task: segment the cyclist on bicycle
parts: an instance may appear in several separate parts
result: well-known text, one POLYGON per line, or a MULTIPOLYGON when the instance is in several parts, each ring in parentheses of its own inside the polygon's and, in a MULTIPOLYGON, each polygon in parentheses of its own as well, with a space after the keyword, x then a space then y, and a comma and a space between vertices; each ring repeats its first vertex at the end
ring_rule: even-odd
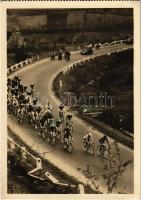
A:
POLYGON ((52 106, 48 101, 48 104, 46 106, 46 112, 50 112, 51 114, 52 110, 52 106))
POLYGON ((63 134, 64 132, 63 139, 63 143, 67 141, 68 139, 72 138, 71 132, 69 127, 68 126, 64 129, 63 134))
POLYGON ((57 131, 57 128, 54 122, 52 121, 49 127, 49 131, 51 138, 56 135, 57 131))
POLYGON ((99 151, 104 153, 104 152, 107 146, 108 150, 110 147, 109 143, 108 138, 105 134, 104 136, 100 138, 99 143, 99 151))
POLYGON ((62 126, 61 128, 61 126, 62 124, 60 120, 57 120, 55 124, 56 124, 57 131, 58 132, 56 133, 61 135, 62 126))
POLYGON ((64 121, 64 105, 65 104, 61 103, 58 109, 59 114, 59 118, 63 123, 64 121))
POLYGON ((25 110, 23 105, 21 104, 17 111, 19 117, 24 116, 24 114, 25 110))
POLYGON ((73 121, 72 123, 72 115, 68 114, 66 117, 66 126, 71 125, 72 125, 73 121))
POLYGON ((92 132, 91 134, 90 132, 86 134, 83 138, 84 142, 85 142, 84 147, 89 149, 91 144, 93 143, 92 132))

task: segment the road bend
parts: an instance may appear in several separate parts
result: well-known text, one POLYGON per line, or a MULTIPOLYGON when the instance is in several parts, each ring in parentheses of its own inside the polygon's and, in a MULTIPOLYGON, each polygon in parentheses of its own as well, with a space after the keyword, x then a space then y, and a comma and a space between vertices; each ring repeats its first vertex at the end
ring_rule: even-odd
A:
MULTIPOLYGON (((81 173, 78 169, 82 169, 89 165, 94 173, 99 177, 97 184, 100 185, 99 188, 103 193, 107 193, 107 187, 104 180, 102 175, 105 174, 104 165, 104 159, 98 157, 97 150, 98 140, 102 137, 103 133, 82 120, 75 116, 73 120, 73 139, 74 137, 73 145, 74 149, 72 154, 65 152, 61 143, 53 147, 43 141, 37 133, 30 125, 26 123, 22 126, 17 123, 17 119, 12 115, 8 115, 8 125, 21 139, 35 150, 40 153, 46 152, 45 157, 47 159, 59 168, 69 175, 74 177, 82 182, 86 182, 85 178, 83 177, 81 173), (83 137, 89 130, 93 135, 95 147, 95 155, 91 156, 84 152, 82 144, 83 140, 83 137)), ((24 84, 29 85, 34 82, 35 86, 35 96, 38 96, 39 102, 44 106, 46 103, 46 99, 50 99, 53 106, 53 115, 58 118, 58 106, 59 102, 54 95, 52 88, 52 84, 55 77, 64 67, 81 59, 88 56, 83 56, 78 52, 71 55, 71 61, 67 62, 63 60, 61 61, 56 60, 52 61, 48 59, 42 60, 18 71, 11 76, 14 76, 15 74, 20 76, 24 84)), ((135 164, 130 164, 124 174, 120 177, 119 182, 117 186, 113 191, 113 193, 123 192, 126 193, 133 193, 133 187, 134 174, 133 165, 135 164)), ((121 50, 125 48, 131 48, 131 45, 120 44, 115 46, 104 47, 94 52, 95 57, 107 54, 121 50)), ((119 144, 122 159, 128 160, 133 160, 133 150, 127 147, 122 144, 119 144)), ((113 141, 110 137, 109 140, 111 144, 113 141)))

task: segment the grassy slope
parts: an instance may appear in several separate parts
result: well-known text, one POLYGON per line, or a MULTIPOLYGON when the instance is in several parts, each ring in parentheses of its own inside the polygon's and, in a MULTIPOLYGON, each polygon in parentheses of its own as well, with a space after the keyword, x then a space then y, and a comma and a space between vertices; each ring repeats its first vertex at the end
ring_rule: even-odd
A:
MULTIPOLYGON (((122 130, 126 130, 132 132, 133 132, 133 50, 123 52, 119 53, 115 53, 109 56, 103 56, 92 61, 88 63, 73 69, 67 76, 60 74, 57 78, 54 84, 54 88, 56 92, 59 91, 58 84, 59 86, 58 82, 61 78, 63 81, 63 92, 70 92, 75 93, 77 97, 83 96, 87 96, 87 98, 91 95, 95 96, 102 92, 102 93, 106 92, 113 97, 114 107, 104 108, 95 108, 95 106, 91 107, 89 111, 103 111, 102 115, 99 115, 98 119, 110 125, 115 128, 122 130)), ((110 106, 110 101, 108 105, 110 106)), ((83 106, 79 106, 79 108, 83 106)))

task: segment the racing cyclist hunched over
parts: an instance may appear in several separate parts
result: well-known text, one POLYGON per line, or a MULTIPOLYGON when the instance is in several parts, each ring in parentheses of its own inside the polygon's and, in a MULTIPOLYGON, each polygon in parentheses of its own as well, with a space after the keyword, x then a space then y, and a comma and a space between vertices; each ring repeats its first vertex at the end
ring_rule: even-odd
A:
POLYGON ((88 132, 83 138, 83 140, 85 143, 84 144, 84 148, 88 148, 89 149, 91 144, 93 143, 92 133, 88 132))
POLYGON ((68 141, 68 140, 73 138, 72 137, 71 131, 68 125, 64 130, 63 133, 63 141, 62 139, 63 143, 64 143, 68 141))
POLYGON ((21 104, 18 109, 17 112, 17 113, 19 117, 24 115, 25 109, 23 105, 21 104))
POLYGON ((57 132, 61 132, 62 126, 61 127, 62 123, 61 120, 57 120, 55 123, 57 128, 57 132))
POLYGON ((72 119, 72 115, 68 114, 66 117, 66 126, 71 125, 71 127, 73 123, 72 119))
POLYGON ((57 130, 56 124, 52 121, 49 127, 49 130, 51 138, 55 136, 56 136, 57 130))
POLYGON ((51 114, 52 110, 52 105, 48 102, 46 106, 46 111, 50 112, 51 114))
POLYGON ((109 148, 110 148, 110 144, 109 143, 108 138, 105 134, 104 136, 100 138, 99 143, 100 150, 99 148, 99 150, 103 152, 104 152, 106 147, 109 148))
POLYGON ((63 123, 64 121, 64 107, 65 107, 63 103, 62 102, 58 108, 59 118, 63 123))

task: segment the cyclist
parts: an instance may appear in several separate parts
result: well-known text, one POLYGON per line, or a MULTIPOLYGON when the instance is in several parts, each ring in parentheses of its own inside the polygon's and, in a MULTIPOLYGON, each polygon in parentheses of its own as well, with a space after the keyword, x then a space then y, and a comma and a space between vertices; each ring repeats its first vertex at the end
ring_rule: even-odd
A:
POLYGON ((72 115, 68 114, 66 117, 66 126, 71 125, 72 127, 72 122, 73 124, 72 119, 72 115))
POLYGON ((52 111, 52 106, 48 101, 48 104, 46 106, 46 111, 51 113, 52 111))
POLYGON ((92 133, 88 132, 83 138, 83 139, 85 143, 84 144, 84 148, 88 148, 89 149, 91 144, 93 143, 92 133))
POLYGON ((16 98, 17 97, 14 97, 13 102, 13 111, 16 116, 18 105, 19 107, 19 104, 16 98))
POLYGON ((100 145, 107 144, 109 147, 109 143, 108 138, 105 134, 104 136, 100 138, 99 143, 100 145))
POLYGON ((27 92, 27 94, 33 97, 34 91, 34 86, 33 82, 30 86, 30 88, 27 92))
POLYGON ((58 60, 62 60, 62 52, 61 49, 58 53, 58 60))
POLYGON ((70 53, 67 48, 65 51, 65 60, 68 61, 70 60, 70 53))
POLYGON ((108 139, 108 138, 105 134, 104 136, 100 138, 99 143, 99 152, 101 152, 103 154, 106 149, 107 146, 109 150, 110 147, 109 142, 108 139))
POLYGON ((59 138, 59 135, 61 139, 61 132, 62 128, 61 124, 62 126, 61 120, 57 120, 55 124, 56 124, 57 132, 59 138))
POLYGON ((57 130, 57 128, 54 122, 53 123, 53 119, 49 127, 50 138, 51 136, 51 138, 55 136, 56 136, 57 130))
POLYGON ((59 118, 63 123, 64 121, 64 105, 65 104, 61 103, 58 109, 59 114, 59 118))
POLYGON ((36 110, 38 113, 39 115, 43 109, 42 105, 38 104, 36 110))
POLYGON ((63 133, 64 133, 63 138, 63 143, 67 141, 68 139, 72 138, 71 131, 68 125, 64 130, 63 133))
POLYGON ((23 105, 21 104, 17 111, 19 119, 20 118, 24 116, 24 112, 25 110, 23 105))

